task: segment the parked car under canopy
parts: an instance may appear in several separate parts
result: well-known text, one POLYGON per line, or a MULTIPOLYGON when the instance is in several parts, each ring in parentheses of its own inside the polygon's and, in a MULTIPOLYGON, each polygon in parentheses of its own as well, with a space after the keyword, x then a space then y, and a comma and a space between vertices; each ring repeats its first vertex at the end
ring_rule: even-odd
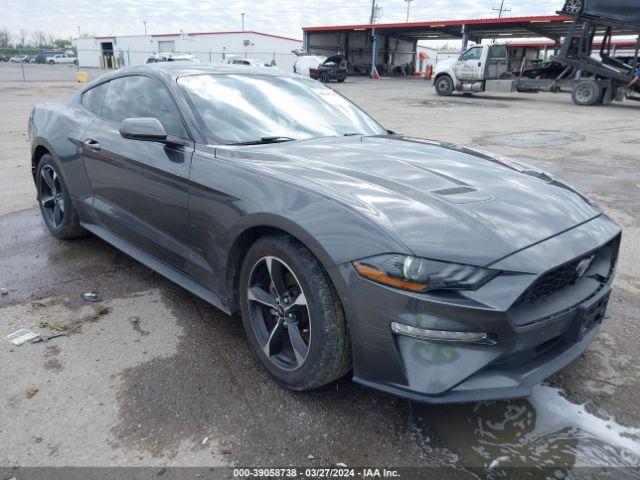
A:
POLYGON ((344 82, 347 76, 347 70, 345 58, 341 55, 335 55, 329 57, 316 68, 309 68, 309 74, 312 79, 320 80, 324 83, 334 80, 340 82, 344 82))

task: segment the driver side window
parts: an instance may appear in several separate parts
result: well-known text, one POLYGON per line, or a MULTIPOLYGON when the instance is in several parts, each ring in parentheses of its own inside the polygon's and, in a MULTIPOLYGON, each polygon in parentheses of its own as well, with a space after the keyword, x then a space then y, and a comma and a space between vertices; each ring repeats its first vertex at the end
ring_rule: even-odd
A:
POLYGON ((159 80, 141 75, 133 75, 114 79, 109 82, 109 87, 104 100, 102 115, 106 118, 119 123, 126 118, 137 117, 153 117, 159 120, 169 135, 183 138, 187 137, 180 114, 174 101, 167 89, 159 80))

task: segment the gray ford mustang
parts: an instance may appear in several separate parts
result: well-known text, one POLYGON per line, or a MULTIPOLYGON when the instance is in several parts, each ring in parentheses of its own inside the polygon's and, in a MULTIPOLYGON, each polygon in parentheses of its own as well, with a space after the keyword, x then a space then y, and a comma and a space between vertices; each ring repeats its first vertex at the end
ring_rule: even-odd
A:
POLYGON ((69 239, 91 232, 225 312, 240 312, 252 351, 277 382, 294 390, 308 390, 331 382, 351 371, 355 382, 418 401, 444 403, 527 396, 534 385, 576 359, 592 341, 605 316, 622 231, 587 198, 550 175, 507 158, 439 142, 405 137, 386 130, 351 102, 320 83, 274 70, 230 66, 161 64, 116 71, 81 89, 65 103, 35 106, 29 122, 34 178, 43 219, 54 238, 69 239))

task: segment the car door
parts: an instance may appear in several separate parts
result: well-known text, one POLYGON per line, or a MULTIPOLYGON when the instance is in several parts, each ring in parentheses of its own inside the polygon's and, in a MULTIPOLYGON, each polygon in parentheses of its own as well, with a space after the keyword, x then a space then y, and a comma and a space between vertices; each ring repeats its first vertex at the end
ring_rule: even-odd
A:
POLYGON ((506 45, 492 45, 489 49, 489 54, 486 68, 487 70, 485 78, 488 79, 497 79, 501 78, 508 73, 508 53, 506 45))
POLYGON ((455 71, 456 77, 458 80, 471 81, 477 81, 482 80, 482 58, 483 46, 474 46, 463 53, 459 58, 456 64, 455 71))
POLYGON ((179 269, 183 270, 190 254, 186 239, 189 225, 188 196, 188 180, 192 154, 194 149, 175 101, 166 86, 158 78, 142 75, 133 75, 117 78, 109 82, 104 98, 100 118, 93 122, 83 143, 85 164, 93 195, 93 207, 102 224, 110 231, 179 269), (126 139, 119 134, 119 126, 123 119, 133 117, 155 117, 162 123, 168 135, 183 139, 185 145, 126 139))

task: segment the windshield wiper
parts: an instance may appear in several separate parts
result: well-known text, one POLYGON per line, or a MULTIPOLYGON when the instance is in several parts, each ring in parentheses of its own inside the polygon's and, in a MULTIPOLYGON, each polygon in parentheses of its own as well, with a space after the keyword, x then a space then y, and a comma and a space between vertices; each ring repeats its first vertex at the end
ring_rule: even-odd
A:
POLYGON ((347 132, 349 133, 344 133, 343 136, 361 136, 365 134, 354 132, 347 132))
POLYGON ((263 144, 280 143, 292 141, 297 140, 294 138, 283 136, 266 136, 262 137, 258 140, 243 142, 234 143, 231 145, 254 145, 263 144))

